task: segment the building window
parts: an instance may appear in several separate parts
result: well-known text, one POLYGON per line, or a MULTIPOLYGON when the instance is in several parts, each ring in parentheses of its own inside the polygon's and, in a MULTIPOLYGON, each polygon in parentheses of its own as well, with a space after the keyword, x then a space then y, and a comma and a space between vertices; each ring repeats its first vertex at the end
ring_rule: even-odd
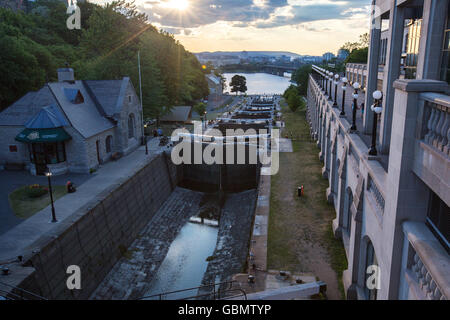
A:
POLYGON ((408 36, 406 46, 406 51, 403 56, 404 60, 405 78, 408 79, 415 79, 416 75, 418 59, 420 39, 421 33, 422 19, 418 19, 414 20, 410 20, 408 24, 408 32, 407 30, 408 36))
POLYGON ((128 138, 130 139, 134 137, 135 137, 135 121, 134 114, 130 114, 128 118, 128 138))
POLYGON ((441 72, 441 80, 445 81, 450 84, 450 18, 449 20, 450 14, 450 5, 448 8, 447 22, 447 26, 445 30, 444 31, 444 41, 442 51, 441 72))
POLYGON ((435 236, 436 236, 446 249, 449 252, 450 232, 450 208, 438 195, 431 191, 430 192, 430 197, 428 209, 427 220, 427 224, 435 236))
POLYGON ((110 135, 108 136, 107 136, 105 144, 106 149, 106 153, 110 153, 112 150, 112 136, 110 135))
MULTIPOLYGON (((366 296, 367 300, 377 300, 377 292, 378 290, 376 288, 368 287, 368 283, 372 283, 373 282, 369 280, 369 277, 373 276, 373 273, 367 272, 369 267, 374 266, 378 266, 377 258, 375 252, 372 242, 370 240, 367 244, 366 251, 366 257, 364 273, 365 273, 364 289, 366 296)), ((376 285, 379 283, 375 283, 376 285)))
POLYGON ((9 147, 9 151, 12 152, 17 152, 18 150, 17 145, 10 145, 9 147))

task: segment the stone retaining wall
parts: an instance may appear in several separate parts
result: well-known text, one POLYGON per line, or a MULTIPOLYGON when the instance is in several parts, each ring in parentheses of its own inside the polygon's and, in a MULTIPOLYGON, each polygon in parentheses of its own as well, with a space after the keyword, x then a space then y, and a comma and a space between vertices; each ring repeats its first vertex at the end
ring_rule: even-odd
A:
POLYGON ((178 182, 180 167, 176 167, 161 154, 131 177, 126 177, 118 184, 107 189, 92 202, 58 225, 57 230, 51 235, 46 235, 33 244, 34 252, 26 261, 25 266, 32 266, 35 270, 23 281, 16 286, 28 290, 49 299, 87 299, 97 287, 134 240, 170 195, 178 182), (67 290, 66 281, 69 275, 65 272, 70 265, 78 265, 81 270, 81 290, 67 290))

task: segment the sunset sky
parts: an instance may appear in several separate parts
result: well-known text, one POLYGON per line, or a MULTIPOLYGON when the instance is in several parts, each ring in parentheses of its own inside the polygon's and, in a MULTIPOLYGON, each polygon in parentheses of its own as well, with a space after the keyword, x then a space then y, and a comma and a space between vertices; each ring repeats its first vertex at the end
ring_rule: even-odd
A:
MULTIPOLYGON (((136 0, 136 4, 139 10, 145 12, 152 24, 174 34, 176 38, 190 51, 194 52, 207 51, 253 51, 288 51, 305 55, 321 55, 327 51, 335 52, 347 41, 357 42, 359 35, 369 31, 369 18, 370 0, 136 0)), ((98 4, 106 1, 96 0, 98 4)))

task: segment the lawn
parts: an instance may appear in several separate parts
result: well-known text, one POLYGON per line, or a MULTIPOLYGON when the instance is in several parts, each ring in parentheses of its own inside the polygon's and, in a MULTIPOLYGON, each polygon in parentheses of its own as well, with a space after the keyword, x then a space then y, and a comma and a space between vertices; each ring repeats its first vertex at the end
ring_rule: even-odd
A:
MULTIPOLYGON (((28 196, 27 191, 28 186, 23 186, 10 193, 9 198, 9 203, 15 215, 20 218, 26 219, 48 206, 51 202, 49 193, 46 194, 37 198, 32 198, 28 196)), ((53 197, 54 201, 63 196, 67 193, 65 186, 52 186, 53 190, 53 197)))
POLYGON ((285 127, 282 133, 283 138, 287 135, 293 138, 293 153, 280 153, 280 168, 279 173, 271 178, 271 195, 268 240, 268 268, 303 273, 311 273, 327 283, 327 296, 331 299, 338 299, 343 298, 342 273, 347 267, 347 263, 344 248, 340 241, 335 239, 332 232, 332 221, 336 215, 333 207, 327 203, 325 193, 328 183, 321 175, 321 170, 323 166, 318 157, 319 150, 315 142, 310 139, 309 127, 305 118, 305 109, 292 113, 283 102, 282 104, 283 118, 285 122, 285 127), (304 197, 300 198, 297 195, 297 187, 304 185, 304 197))

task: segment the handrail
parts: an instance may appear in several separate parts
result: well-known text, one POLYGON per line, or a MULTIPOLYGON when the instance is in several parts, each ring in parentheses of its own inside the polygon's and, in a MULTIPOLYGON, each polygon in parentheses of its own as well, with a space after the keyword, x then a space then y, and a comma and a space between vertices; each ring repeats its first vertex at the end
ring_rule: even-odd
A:
POLYGON ((420 96, 423 100, 434 103, 439 105, 444 106, 447 108, 450 108, 450 96, 448 95, 437 93, 427 92, 423 92, 425 93, 421 93, 420 96))
POLYGON ((0 281, 0 285, 1 285, 17 290, 21 293, 21 296, 17 295, 19 294, 14 293, 11 291, 1 290, 0 288, 0 291, 7 292, 9 296, 10 295, 14 295, 23 299, 23 294, 26 294, 36 298, 40 300, 47 300, 46 298, 36 294, 24 289, 11 285, 1 282, 0 281))
MULTIPOLYGON (((161 298, 168 295, 183 292, 195 290, 198 290, 204 288, 212 287, 213 289, 213 293, 215 296, 215 291, 216 286, 220 286, 225 284, 229 285, 231 290, 231 288, 233 283, 237 282, 235 281, 226 281, 222 282, 212 284, 204 285, 203 285, 191 288, 182 289, 168 292, 165 292, 148 296, 145 296, 138 299, 138 300, 142 300, 151 298, 158 297, 162 300, 161 298)), ((191 297, 185 298, 183 299, 188 299, 198 297, 210 295, 212 294, 210 293, 206 294, 198 295, 191 297)), ((220 293, 220 288, 219 291, 220 293)))

